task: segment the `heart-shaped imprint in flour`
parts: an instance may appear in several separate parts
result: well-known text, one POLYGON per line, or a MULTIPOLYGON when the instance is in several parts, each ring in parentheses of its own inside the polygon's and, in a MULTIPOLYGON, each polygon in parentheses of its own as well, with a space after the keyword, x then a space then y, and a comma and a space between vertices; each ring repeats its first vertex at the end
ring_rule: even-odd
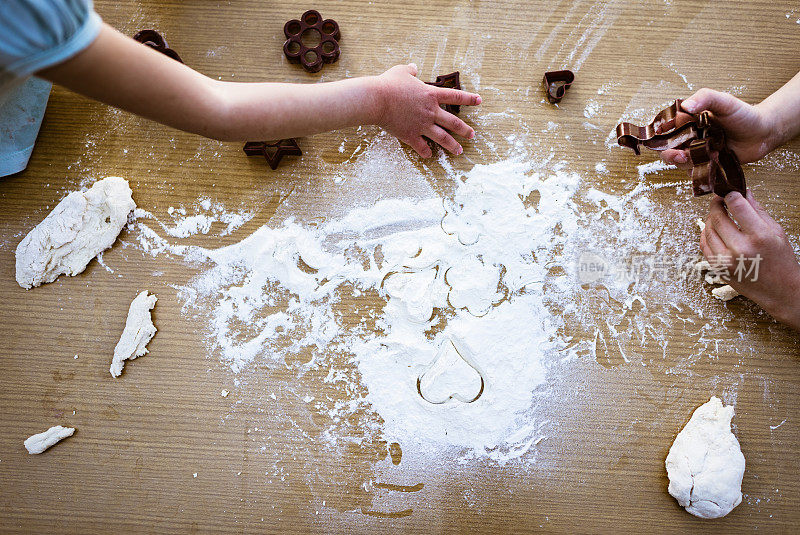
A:
POLYGON ((442 343, 436 356, 432 362, 419 376, 417 380, 417 390, 422 398, 432 404, 443 404, 451 400, 455 400, 464 403, 472 403, 481 397, 485 386, 483 374, 469 350, 458 338, 451 336, 442 343))

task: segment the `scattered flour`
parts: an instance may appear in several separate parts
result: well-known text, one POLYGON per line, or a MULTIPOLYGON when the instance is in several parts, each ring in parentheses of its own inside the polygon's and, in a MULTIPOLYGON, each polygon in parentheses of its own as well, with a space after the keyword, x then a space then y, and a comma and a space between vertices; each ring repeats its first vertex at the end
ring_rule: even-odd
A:
MULTIPOLYGON (((330 219, 306 225, 290 217, 277 227, 263 226, 242 241, 216 250, 175 244, 159 236, 144 220, 137 222, 139 244, 147 253, 176 255, 199 265, 201 272, 179 291, 185 311, 208 319, 208 345, 239 379, 262 367, 282 369, 291 361, 298 380, 290 388, 294 398, 328 421, 317 437, 333 445, 377 439, 401 443, 404 451, 435 455, 450 447, 463 459, 487 457, 501 464, 534 453, 552 416, 543 406, 548 391, 559 384, 558 374, 586 355, 608 368, 632 361, 643 352, 667 351, 663 325, 687 321, 675 315, 676 302, 687 302, 681 279, 674 276, 655 282, 637 277, 607 277, 585 285, 576 271, 578 255, 589 250, 611 263, 666 253, 679 254, 696 247, 696 237, 665 226, 664 221, 690 217, 685 206, 652 201, 660 189, 642 178, 668 166, 658 161, 640 168, 640 184, 618 194, 597 190, 551 156, 538 160, 525 154, 461 172, 440 159, 450 192, 418 187, 429 179, 412 168, 398 170, 395 180, 407 183, 420 196, 347 200, 330 219), (313 371, 317 380, 301 384, 300 378, 313 371), (338 391, 337 399, 320 393, 329 388, 338 391), (458 344, 460 359, 447 348, 458 344)), ((709 351, 719 351, 719 342, 707 333, 717 324, 705 321, 693 329, 690 354, 647 363, 654 373, 676 374, 675 367, 709 351)), ((382 180, 388 169, 396 168, 397 150, 375 159, 384 149, 375 142, 353 162, 353 171, 364 180, 382 180)), ((277 399, 283 387, 270 383, 266 398, 277 399)), ((349 178, 336 187, 365 192, 349 178)))

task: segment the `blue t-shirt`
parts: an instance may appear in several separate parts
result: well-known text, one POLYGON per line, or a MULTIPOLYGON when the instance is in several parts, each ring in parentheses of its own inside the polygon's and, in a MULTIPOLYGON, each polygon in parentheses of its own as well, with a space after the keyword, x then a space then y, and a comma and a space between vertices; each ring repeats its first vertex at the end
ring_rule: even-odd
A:
POLYGON ((92 0, 0 0, 0 177, 19 172, 27 166, 40 127, 50 90, 50 82, 31 76, 36 72, 63 62, 89 46, 97 36, 101 27, 101 20, 93 9, 92 0))

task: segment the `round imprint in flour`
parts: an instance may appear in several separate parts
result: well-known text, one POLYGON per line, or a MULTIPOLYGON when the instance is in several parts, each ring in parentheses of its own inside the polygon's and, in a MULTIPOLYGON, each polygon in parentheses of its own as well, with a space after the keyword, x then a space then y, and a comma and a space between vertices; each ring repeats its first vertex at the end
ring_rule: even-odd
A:
POLYGON ((418 271, 408 269, 388 273, 381 282, 381 287, 392 301, 399 303, 404 309, 409 320, 415 323, 425 324, 433 319, 435 306, 438 300, 434 297, 443 291, 444 284, 440 280, 440 267, 436 264, 418 271))
POLYGON ((417 389, 420 396, 426 401, 433 404, 444 404, 451 400, 467 404, 477 401, 483 393, 485 386, 484 375, 475 361, 471 352, 462 341, 451 335, 441 344, 435 358, 423 371, 417 378, 417 389))
POLYGON ((494 265, 485 265, 476 255, 468 255, 446 270, 444 277, 446 283, 449 288, 448 303, 455 309, 464 309, 474 316, 480 317, 488 314, 494 306, 503 301, 507 296, 507 292, 498 292, 501 276, 501 268, 494 265))

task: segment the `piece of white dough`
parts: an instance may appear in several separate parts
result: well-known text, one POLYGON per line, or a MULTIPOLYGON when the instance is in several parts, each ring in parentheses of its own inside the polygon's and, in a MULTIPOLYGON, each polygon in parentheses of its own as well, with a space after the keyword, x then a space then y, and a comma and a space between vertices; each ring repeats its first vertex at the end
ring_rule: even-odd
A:
POLYGON ((125 327, 120 339, 115 348, 110 370, 112 377, 117 377, 121 374, 125 360, 132 360, 147 353, 146 345, 153 337, 157 331, 152 321, 150 312, 154 307, 158 297, 154 295, 148 295, 148 291, 141 291, 130 305, 125 327))
POLYGON ((701 232, 705 230, 706 225, 704 221, 701 219, 697 219, 696 222, 701 232))
POLYGON ((88 191, 70 193, 57 205, 47 217, 29 232, 16 248, 16 279, 20 286, 27 289, 54 281, 61 274, 73 276, 82 272, 93 258, 112 245, 126 223, 128 215, 136 206, 128 182, 121 177, 108 177, 94 183, 88 191))
POLYGON ((745 467, 745 460, 738 441, 731 431, 730 424, 735 411, 732 406, 724 407, 717 397, 712 398, 695 410, 690 420, 677 436, 668 454, 665 464, 670 483, 667 491, 691 514, 707 519, 724 517, 742 501, 741 484, 745 467))
POLYGON ((712 295, 721 301, 726 302, 740 295, 739 292, 729 285, 724 285, 711 290, 712 295))
POLYGON ((72 436, 75 432, 75 428, 65 427, 58 425, 50 428, 47 431, 33 435, 24 441, 24 445, 29 454, 40 454, 49 448, 65 438, 72 436))

